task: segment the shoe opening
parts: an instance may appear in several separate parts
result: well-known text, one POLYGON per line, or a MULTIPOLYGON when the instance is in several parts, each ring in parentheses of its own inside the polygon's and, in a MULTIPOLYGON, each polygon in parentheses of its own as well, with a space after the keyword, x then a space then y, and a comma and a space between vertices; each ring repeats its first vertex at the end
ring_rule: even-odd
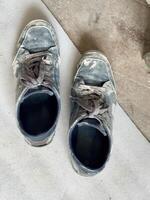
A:
POLYGON ((106 134, 101 133, 99 129, 97 128, 99 124, 99 122, 95 119, 84 119, 77 123, 73 130, 71 134, 70 141, 71 148, 74 154, 79 161, 86 167, 92 170, 100 169, 105 163, 108 157, 110 150, 110 139, 108 135, 106 134))
POLYGON ((33 136, 37 136, 41 134, 43 134, 50 130, 56 121, 56 120, 58 113, 58 102, 56 97, 52 91, 48 92, 43 92, 45 91, 40 88, 39 90, 27 92, 30 93, 24 97, 22 101, 18 107, 18 114, 17 112, 19 124, 23 131, 29 135, 33 136))

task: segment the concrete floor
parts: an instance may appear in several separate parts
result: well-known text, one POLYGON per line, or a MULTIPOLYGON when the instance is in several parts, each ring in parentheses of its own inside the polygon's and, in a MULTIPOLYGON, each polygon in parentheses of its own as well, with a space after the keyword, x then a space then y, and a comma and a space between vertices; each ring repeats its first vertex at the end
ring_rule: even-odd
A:
POLYGON ((143 53, 150 50, 150 12, 145 0, 106 0, 95 0, 91 1, 83 0, 60 0, 56 1, 48 0, 43 0, 58 20, 80 51, 83 52, 89 49, 99 49, 105 53, 110 61, 114 72, 117 85, 118 95, 119 102, 121 105, 145 136, 150 140, 150 88, 150 75, 146 70, 144 60, 142 59, 143 53))

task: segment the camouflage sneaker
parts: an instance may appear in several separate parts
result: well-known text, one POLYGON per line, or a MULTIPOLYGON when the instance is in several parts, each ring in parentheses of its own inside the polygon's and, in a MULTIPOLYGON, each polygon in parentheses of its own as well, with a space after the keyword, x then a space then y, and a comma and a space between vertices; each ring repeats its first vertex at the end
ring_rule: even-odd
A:
POLYGON ((110 65, 106 57, 97 51, 89 51, 84 54, 79 63, 77 73, 76 73, 71 93, 71 104, 72 102, 71 111, 70 123, 69 138, 69 145, 71 160, 73 167, 79 175, 90 176, 95 175, 103 169, 109 157, 111 149, 112 139, 112 111, 113 107, 116 103, 116 96, 115 85, 110 65))
POLYGON ((17 47, 17 52, 13 64, 14 72, 17 79, 17 99, 16 108, 18 125, 20 130, 25 137, 26 141, 30 144, 34 146, 41 146, 49 143, 53 138, 60 110, 59 80, 59 60, 60 60, 58 43, 57 41, 56 34, 52 25, 45 21, 41 20, 33 20, 26 26, 19 39, 17 47))

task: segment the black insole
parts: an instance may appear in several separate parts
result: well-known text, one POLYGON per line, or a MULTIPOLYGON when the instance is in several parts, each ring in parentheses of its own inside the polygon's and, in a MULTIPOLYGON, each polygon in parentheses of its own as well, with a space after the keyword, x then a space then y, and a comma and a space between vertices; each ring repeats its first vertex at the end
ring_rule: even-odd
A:
POLYGON ((33 93, 33 94, 26 98, 24 100, 21 104, 20 107, 19 112, 19 116, 20 124, 23 130, 29 134, 35 136, 44 133, 50 129, 53 125, 56 119, 58 110, 57 100, 55 96, 55 95, 50 96, 49 94, 45 93, 33 93))
MULTIPOLYGON (((80 162, 87 167, 91 169, 97 169, 103 166, 103 165, 107 159, 110 149, 110 144, 108 136, 104 136, 99 130, 94 127, 90 127, 88 124, 84 124, 79 126, 77 124, 72 133, 71 141, 72 149, 75 155, 80 162)), ((94 122, 95 121, 91 122, 94 123, 94 122)), ((95 125, 97 123, 96 121, 95 125)))

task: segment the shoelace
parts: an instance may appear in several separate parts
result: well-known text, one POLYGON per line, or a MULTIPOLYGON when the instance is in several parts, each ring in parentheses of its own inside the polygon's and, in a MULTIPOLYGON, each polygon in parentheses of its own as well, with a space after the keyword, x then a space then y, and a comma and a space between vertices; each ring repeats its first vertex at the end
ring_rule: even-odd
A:
POLYGON ((89 116, 97 116, 98 114, 102 114, 108 110, 108 106, 106 106, 105 97, 105 95, 106 89, 102 87, 93 86, 83 85, 85 84, 80 84, 80 86, 72 89, 75 95, 71 96, 72 101, 75 102, 81 107, 85 110, 86 110, 89 116))
POLYGON ((110 110, 113 108, 110 106, 116 103, 116 94, 115 89, 111 81, 108 81, 104 83, 102 87, 93 86, 89 86, 84 84, 84 81, 81 80, 76 86, 72 88, 72 95, 71 97, 73 102, 76 102, 82 109, 86 111, 87 115, 92 118, 94 118, 98 120, 102 126, 97 126, 94 128, 98 128, 105 136, 107 132, 108 133, 109 133, 112 125, 110 120, 108 120, 111 115, 110 114, 110 110), (103 131, 102 129, 103 127, 103 131))
POLYGON ((23 58, 22 58, 20 70, 19 76, 20 74, 20 79, 24 85, 29 86, 27 87, 32 87, 36 85, 42 85, 40 84, 47 86, 49 85, 51 81, 51 77, 49 77, 53 74, 52 72, 54 68, 53 61, 53 55, 48 52, 40 52, 36 53, 28 54, 23 58))

